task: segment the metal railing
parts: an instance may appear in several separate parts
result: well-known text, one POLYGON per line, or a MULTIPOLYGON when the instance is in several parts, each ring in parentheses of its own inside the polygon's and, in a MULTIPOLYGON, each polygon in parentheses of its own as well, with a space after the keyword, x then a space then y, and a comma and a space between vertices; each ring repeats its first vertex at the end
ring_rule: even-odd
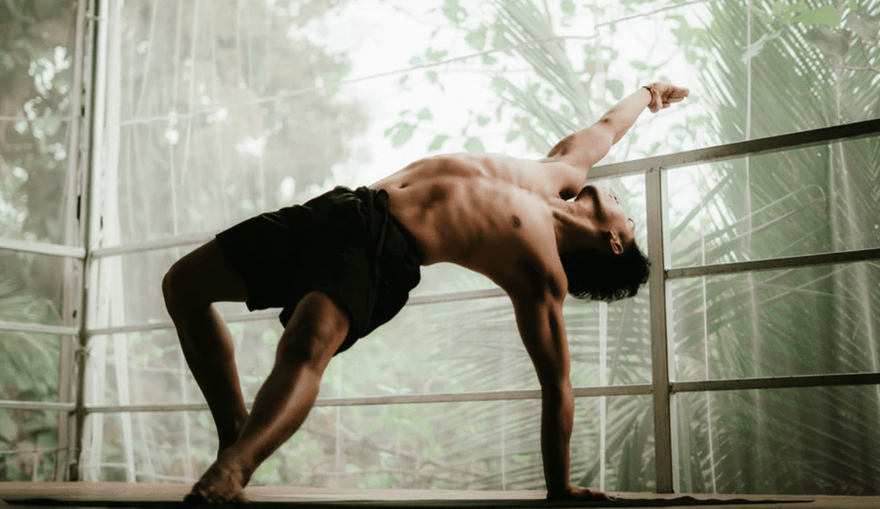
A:
MULTIPOLYGON (((668 269, 665 262, 663 228, 664 170, 689 165, 880 135, 880 119, 764 138, 597 167, 591 170, 590 180, 644 173, 646 177, 648 251, 653 268, 650 284, 651 332, 653 376, 651 384, 574 388, 574 394, 578 398, 612 396, 653 395, 657 492, 671 492, 673 488, 673 462, 670 397, 674 393, 880 384, 880 373, 839 374, 721 380, 671 381, 669 372, 667 325, 666 281, 673 279, 829 264, 838 264, 880 259, 880 248, 668 269)), ((77 247, 12 240, 0 240, 0 249, 88 260, 194 244, 210 238, 213 233, 192 233, 174 237, 92 250, 77 247)), ((410 395, 319 398, 315 406, 345 406, 540 399, 540 390, 516 390, 410 395)), ((207 411, 206 404, 84 406, 78 393, 76 402, 42 402, 0 401, 0 408, 95 413, 193 411, 207 411)), ((506 296, 500 288, 412 297, 406 306, 506 296)), ((0 322, 0 330, 24 331, 74 336, 80 332, 81 325, 63 326, 8 322, 0 322)), ((171 321, 112 327, 82 329, 87 339, 92 336, 171 328, 171 321)), ((275 312, 265 311, 227 316, 229 322, 274 319, 275 312)))

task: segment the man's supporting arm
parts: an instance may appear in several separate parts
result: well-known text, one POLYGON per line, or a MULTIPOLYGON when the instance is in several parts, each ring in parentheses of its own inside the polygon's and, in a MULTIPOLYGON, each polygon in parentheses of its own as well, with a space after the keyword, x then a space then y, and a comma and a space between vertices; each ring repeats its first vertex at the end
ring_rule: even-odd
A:
POLYGON ((545 480, 549 499, 563 500, 570 499, 607 499, 604 494, 583 488, 573 487, 570 482, 570 440, 573 427, 574 409, 574 400, 570 377, 570 360, 562 312, 562 297, 551 296, 549 292, 543 298, 535 298, 534 294, 523 298, 511 295, 516 315, 517 324, 524 344, 533 362, 541 386, 542 400, 541 429, 541 447, 545 480))
POLYGON ((585 172, 607 154, 613 144, 617 143, 632 126, 643 110, 648 106, 653 113, 667 107, 672 103, 681 101, 689 94, 689 90, 666 83, 659 82, 642 88, 620 101, 601 117, 596 123, 561 140, 549 153, 543 162, 562 161, 585 172))

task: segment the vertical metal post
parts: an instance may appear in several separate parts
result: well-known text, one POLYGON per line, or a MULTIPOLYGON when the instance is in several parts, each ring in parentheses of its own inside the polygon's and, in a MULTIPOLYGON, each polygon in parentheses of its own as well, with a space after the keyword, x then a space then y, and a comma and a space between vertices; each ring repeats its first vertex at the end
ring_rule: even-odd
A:
POLYGON ((666 263, 664 251, 664 231, 663 174, 661 168, 650 168, 646 173, 646 189, 648 254, 652 267, 649 283, 650 287, 650 309, 652 353, 654 427, 655 437, 656 491, 660 493, 670 493, 674 492, 673 475, 669 364, 667 340, 666 303, 666 263))
MULTIPOLYGON (((67 217, 64 243, 68 245, 83 245, 81 174, 83 170, 82 161, 88 157, 86 147, 80 143, 81 129, 87 129, 85 109, 83 103, 84 87, 86 28, 86 7, 89 0, 79 0, 77 7, 74 49, 73 78, 71 90, 71 120, 68 144, 69 159, 67 168, 65 206, 67 217)), ((82 306, 80 301, 82 281, 82 261, 66 257, 64 273, 64 294, 62 306, 62 325, 76 326, 82 320, 82 306)), ((75 401, 76 396, 73 384, 75 373, 75 356, 77 341, 76 336, 61 336, 59 370, 59 402, 75 401)), ((71 459, 71 415, 67 412, 59 412, 57 450, 54 472, 54 481, 64 481, 67 474, 67 467, 71 459)))
POLYGON ((87 362, 88 324, 90 297, 91 240, 92 232, 98 230, 99 220, 93 215, 92 198, 94 194, 91 189, 96 176, 95 167, 95 158, 99 156, 93 149, 92 140, 102 134, 96 130, 96 120, 103 118, 103 110, 97 111, 96 105, 103 100, 100 74, 102 70, 104 56, 101 45, 106 43, 106 28, 104 34, 98 33, 104 25, 99 25, 97 0, 82 0, 89 5, 84 18, 88 20, 87 39, 87 47, 84 53, 84 66, 89 72, 84 74, 85 88, 88 100, 83 110, 85 128, 81 140, 81 156, 80 208, 83 244, 86 253, 83 261, 80 306, 80 327, 79 340, 75 357, 77 370, 76 374, 74 422, 74 438, 67 477, 69 481, 83 480, 81 467, 84 442, 84 429, 87 410, 85 404, 85 382, 87 362))

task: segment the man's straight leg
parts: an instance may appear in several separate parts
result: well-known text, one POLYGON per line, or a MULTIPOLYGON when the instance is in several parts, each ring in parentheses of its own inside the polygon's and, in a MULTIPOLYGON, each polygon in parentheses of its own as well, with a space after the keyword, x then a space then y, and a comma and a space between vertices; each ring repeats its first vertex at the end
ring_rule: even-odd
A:
POLYGON ((245 301, 248 296, 245 285, 216 242, 212 240, 179 260, 168 272, 163 281, 163 291, 168 311, 175 325, 183 352, 191 371, 207 401, 217 428, 219 441, 218 453, 234 443, 248 415, 244 403, 234 356, 233 342, 228 327, 211 304, 222 301, 245 301))
POLYGON ((317 397, 323 373, 336 351, 346 338, 350 324, 348 315, 335 301, 321 291, 308 294, 299 302, 279 342, 274 367, 258 393, 249 417, 235 444, 222 451, 217 460, 202 477, 185 500, 195 502, 206 501, 212 503, 243 502, 244 498, 241 492, 258 466, 296 432, 305 420, 317 397))

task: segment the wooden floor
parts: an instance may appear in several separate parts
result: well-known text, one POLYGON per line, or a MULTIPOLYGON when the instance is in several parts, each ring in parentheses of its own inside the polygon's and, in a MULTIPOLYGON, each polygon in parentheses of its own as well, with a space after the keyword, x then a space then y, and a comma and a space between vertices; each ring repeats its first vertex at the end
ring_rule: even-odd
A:
MULTIPOLYGON (((441 490, 382 490, 264 487, 256 486, 245 489, 252 509, 279 509, 284 507, 351 508, 410 507, 525 508, 596 507, 637 507, 757 509, 772 508, 795 509, 880 509, 880 497, 779 496, 713 495, 660 495, 648 493, 608 493, 618 498, 613 502, 577 504, 546 502, 541 491, 463 491, 441 490)), ((192 507, 181 502, 190 485, 107 483, 0 483, 0 508, 90 508, 123 507, 127 508, 192 507)))

